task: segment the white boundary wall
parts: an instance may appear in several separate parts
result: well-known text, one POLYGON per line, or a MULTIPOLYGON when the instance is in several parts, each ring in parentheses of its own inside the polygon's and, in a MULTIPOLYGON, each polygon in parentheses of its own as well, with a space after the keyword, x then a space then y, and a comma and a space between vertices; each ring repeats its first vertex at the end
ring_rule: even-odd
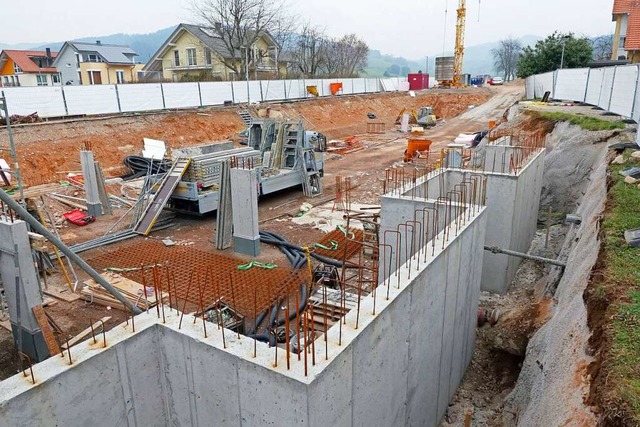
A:
POLYGON ((541 98, 547 90, 551 93, 551 98, 585 103, 599 107, 605 110, 637 121, 640 117, 640 91, 639 82, 640 72, 639 65, 627 65, 601 68, 592 68, 564 69, 528 77, 525 82, 526 90, 526 98, 541 98))
MULTIPOLYGON (((551 93, 551 98, 580 102, 599 107, 605 110, 633 120, 636 122, 640 122, 640 65, 630 65, 596 68, 564 69, 528 77, 525 82, 526 92, 526 99, 541 98, 547 90, 551 93)), ((640 147, 640 131, 636 137, 636 142, 640 147)))
POLYGON ((30 87, 14 87, 0 88, 7 98, 9 114, 26 115, 36 112, 42 118, 72 116, 138 112, 168 109, 191 108, 222 105, 227 101, 234 104, 250 102, 255 103, 260 102, 301 99, 313 97, 306 92, 306 86, 316 86, 320 97, 331 96, 330 83, 343 83, 342 95, 397 91, 402 90, 405 78, 376 78, 274 80, 248 81, 224 82, 180 83, 158 83, 82 86, 30 87))

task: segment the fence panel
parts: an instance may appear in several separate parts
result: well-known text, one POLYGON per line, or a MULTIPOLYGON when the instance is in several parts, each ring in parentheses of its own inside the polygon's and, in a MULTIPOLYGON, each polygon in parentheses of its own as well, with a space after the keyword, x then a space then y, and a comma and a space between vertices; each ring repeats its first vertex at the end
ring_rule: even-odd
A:
POLYGON ((118 85, 117 87, 121 110, 123 112, 132 112, 156 110, 161 110, 164 108, 161 84, 130 84, 118 85))
POLYGON ((355 78, 357 79, 353 79, 353 93, 356 94, 361 93, 365 93, 366 91, 366 79, 360 78, 355 78))
POLYGON ((599 101, 598 106, 604 109, 604 110, 608 110, 611 98, 611 92, 612 92, 614 76, 616 67, 609 67, 605 68, 602 85, 601 86, 601 93, 599 101))
POLYGON ((535 98, 542 98, 545 92, 550 91, 553 98, 553 92, 554 72, 549 72, 543 74, 537 75, 535 79, 535 98))
POLYGON ((40 117, 60 117, 66 115, 66 111, 62 91, 62 87, 58 86, 50 87, 14 87, 0 88, 0 91, 5 93, 9 115, 28 115, 37 112, 40 117))
POLYGON ((285 95, 285 85, 283 80, 264 80, 261 82, 262 86, 262 90, 264 101, 279 100, 283 100, 287 98, 285 95))
POLYGON ((234 81, 232 83, 234 98, 234 103, 248 103, 248 98, 247 85, 245 81, 234 81))
POLYGON ((609 111, 627 117, 631 117, 634 103, 636 85, 638 78, 638 66, 634 65, 630 65, 626 66, 619 66, 616 70, 611 101, 609 111))
POLYGON ((233 94, 230 82, 205 82, 200 84, 200 90, 203 106, 216 105, 222 105, 226 101, 233 101, 233 94))
POLYGON ((534 76, 530 76, 525 79, 525 98, 527 99, 531 99, 535 98, 535 74, 534 76))
POLYGON ((589 72, 589 68, 582 68, 578 69, 566 69, 558 70, 556 80, 554 98, 564 100, 568 100, 580 102, 584 102, 586 88, 589 72))
POLYGON ((605 69, 601 68, 591 69, 588 82, 587 93, 585 100, 586 103, 592 105, 596 106, 599 104, 603 81, 605 69))
POLYGON ((380 86, 380 79, 374 78, 369 78, 367 79, 366 80, 366 92, 369 93, 379 92, 381 91, 380 86))
POLYGON ((306 90, 304 80, 285 80, 286 91, 287 99, 291 99, 304 98, 306 97, 306 90))
POLYGON ((162 84, 164 95, 166 108, 170 109, 173 108, 192 108, 201 106, 199 89, 198 87, 198 83, 188 83, 170 83, 162 84))
POLYGON ((330 85, 332 83, 338 82, 337 80, 327 79, 322 79, 321 82, 321 86, 320 95, 323 96, 331 96, 330 85))
POLYGON ((93 85, 91 86, 65 86, 63 90, 66 100, 68 115, 93 115, 118 113, 119 109, 117 95, 115 85, 93 85))

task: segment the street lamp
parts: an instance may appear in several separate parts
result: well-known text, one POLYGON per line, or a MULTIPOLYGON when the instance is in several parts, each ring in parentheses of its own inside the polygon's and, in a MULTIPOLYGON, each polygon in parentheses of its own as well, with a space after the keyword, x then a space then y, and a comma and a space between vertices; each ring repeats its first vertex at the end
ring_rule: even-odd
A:
POLYGON ((247 101, 248 105, 250 104, 249 83, 249 67, 248 62, 249 58, 248 51, 248 47, 244 46, 241 46, 240 49, 244 49, 245 51, 245 76, 247 88, 247 101))
POLYGON ((565 46, 566 42, 569 37, 569 36, 564 35, 562 39, 562 49, 561 60, 560 69, 563 69, 564 64, 565 46))

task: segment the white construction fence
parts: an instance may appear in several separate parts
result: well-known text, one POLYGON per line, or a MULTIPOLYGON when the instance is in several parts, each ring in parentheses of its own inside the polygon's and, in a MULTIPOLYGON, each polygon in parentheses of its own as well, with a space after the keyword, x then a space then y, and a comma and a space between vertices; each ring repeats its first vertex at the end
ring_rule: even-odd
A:
POLYGON ((564 69, 528 77, 526 81, 526 97, 530 99, 537 98, 542 98, 546 91, 551 92, 551 98, 586 103, 633 120, 638 122, 640 118, 640 91, 639 80, 640 72, 639 65, 626 65, 600 68, 564 69))
POLYGON ((326 79, 274 80, 223 82, 165 83, 81 86, 15 87, 0 88, 6 97, 9 114, 27 115, 36 112, 41 118, 138 112, 169 109, 192 108, 221 105, 230 102, 234 104, 303 99, 313 97, 307 91, 307 86, 316 86, 319 97, 331 96, 331 83, 342 83, 340 94, 359 94, 408 90, 406 78, 346 78, 344 79, 326 79))

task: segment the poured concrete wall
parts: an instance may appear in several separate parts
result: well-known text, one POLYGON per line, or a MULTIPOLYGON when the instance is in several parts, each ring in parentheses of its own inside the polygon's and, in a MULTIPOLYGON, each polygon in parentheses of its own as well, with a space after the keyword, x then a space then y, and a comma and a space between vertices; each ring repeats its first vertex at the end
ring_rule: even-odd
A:
POLYGON ((165 324, 153 313, 136 316, 136 333, 123 324, 107 334, 108 347, 83 343, 73 348, 74 366, 58 356, 34 366, 37 385, 19 375, 0 383, 0 425, 31 426, 36 419, 40 425, 84 426, 93 424, 138 426, 157 425, 201 426, 220 425, 260 426, 266 425, 353 426, 436 426, 443 417, 449 402, 469 363, 473 352, 486 219, 484 207, 442 246, 442 234, 438 235, 434 254, 429 251, 419 266, 405 264, 390 281, 390 286, 379 286, 375 294, 362 298, 360 312, 349 311, 341 331, 338 323, 328 330, 326 347, 322 336, 315 341, 315 366, 308 355, 308 373, 294 353, 288 370, 285 350, 276 350, 258 342, 255 358, 253 340, 208 324, 206 339, 200 322, 185 314, 181 327, 179 314, 167 311, 165 324))
MULTIPOLYGON (((480 174, 487 178, 486 188, 487 224, 485 245, 526 253, 537 229, 537 221, 542 187, 545 151, 542 150, 532 156, 526 165, 516 174, 512 174, 450 169, 434 173, 421 180, 416 186, 415 192, 404 192, 405 196, 401 199, 413 194, 414 198, 426 194, 431 198, 442 196, 451 191, 464 179, 468 180, 480 174)), ((521 258, 485 252, 483 266, 481 288, 485 291, 500 293, 506 292, 521 262, 521 258)), ((511 147, 498 146, 493 148, 499 150, 511 147)))
MULTIPOLYGON (((544 166, 544 150, 527 164, 518 175, 488 174, 487 193, 488 220, 485 245, 490 246, 496 246, 518 252, 526 253, 537 229, 537 222, 542 184, 542 177, 544 166)), ((521 262, 521 258, 486 252, 484 256, 481 290, 499 293, 506 292, 521 262)))

